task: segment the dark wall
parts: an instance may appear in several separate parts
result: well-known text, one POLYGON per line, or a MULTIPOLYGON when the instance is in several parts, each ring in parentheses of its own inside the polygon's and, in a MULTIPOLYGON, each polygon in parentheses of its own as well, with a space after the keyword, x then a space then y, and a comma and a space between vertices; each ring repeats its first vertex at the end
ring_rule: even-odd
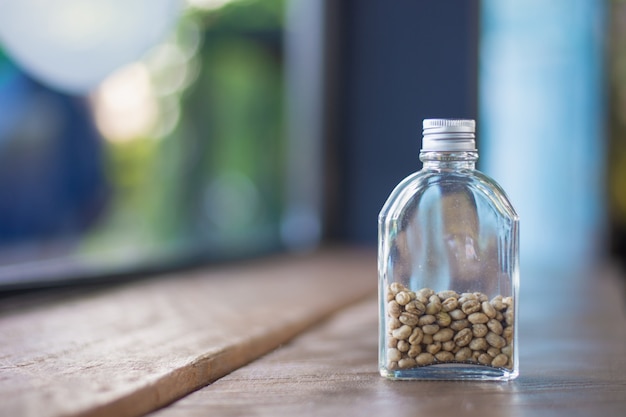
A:
POLYGON ((477 73, 478 1, 447 0, 439 1, 396 0, 392 1, 368 0, 348 0, 340 2, 329 1, 334 46, 329 49, 332 57, 331 98, 334 109, 327 148, 333 156, 332 179, 329 189, 329 198, 334 208, 329 219, 329 237, 343 241, 375 245, 377 237, 377 215, 394 185, 409 174, 421 168, 418 156, 421 143, 421 120, 430 117, 460 117, 475 118, 477 113, 477 73))

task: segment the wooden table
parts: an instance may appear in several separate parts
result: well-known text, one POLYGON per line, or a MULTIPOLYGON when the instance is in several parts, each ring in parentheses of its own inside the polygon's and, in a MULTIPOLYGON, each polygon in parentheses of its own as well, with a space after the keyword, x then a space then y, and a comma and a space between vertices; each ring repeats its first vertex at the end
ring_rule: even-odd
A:
POLYGON ((207 415, 312 416, 336 415, 541 416, 626 416, 626 324, 624 280, 618 271, 606 267, 566 274, 561 270, 523 270, 520 304, 520 378, 511 382, 421 382, 389 381, 380 377, 377 370, 377 314, 375 252, 368 250, 335 249, 305 256, 285 256, 94 290, 23 296, 0 301, 0 416, 122 415, 181 416, 207 415))

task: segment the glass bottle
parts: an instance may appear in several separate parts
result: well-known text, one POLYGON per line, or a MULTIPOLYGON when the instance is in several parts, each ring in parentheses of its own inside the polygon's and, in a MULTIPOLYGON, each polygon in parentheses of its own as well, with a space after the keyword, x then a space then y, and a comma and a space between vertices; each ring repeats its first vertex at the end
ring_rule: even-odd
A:
POLYGON ((517 321, 517 302, 519 282, 519 221, 516 213, 504 191, 495 181, 475 169, 478 154, 475 148, 475 120, 453 119, 426 119, 423 123, 423 141, 419 159, 423 162, 423 169, 407 177, 392 192, 380 212, 378 252, 380 335, 379 368, 381 375, 391 379, 447 379, 510 380, 518 376, 517 321))

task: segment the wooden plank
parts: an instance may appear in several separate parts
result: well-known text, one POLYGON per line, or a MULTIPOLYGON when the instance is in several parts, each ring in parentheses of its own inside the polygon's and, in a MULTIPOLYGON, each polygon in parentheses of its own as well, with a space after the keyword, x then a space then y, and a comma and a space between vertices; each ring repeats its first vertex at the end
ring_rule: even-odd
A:
POLYGON ((15 309, 4 307, 0 313, 0 416, 134 416, 149 412, 209 383, 282 344, 331 313, 376 291, 375 255, 373 251, 334 250, 307 256, 286 256, 234 266, 170 275, 160 279, 133 283, 84 294, 46 299, 38 307, 21 300, 11 302, 22 307, 15 309))
POLYGON ((524 280, 521 294, 520 341, 520 378, 511 382, 459 382, 389 381, 379 376, 377 368, 377 300, 373 297, 336 314, 333 318, 300 336, 281 348, 175 403, 150 415, 154 417, 202 416, 209 415, 234 416, 379 416, 383 415, 456 417, 461 416, 623 416, 626 411, 626 321, 623 282, 608 272, 581 274, 573 276, 543 271, 524 280))

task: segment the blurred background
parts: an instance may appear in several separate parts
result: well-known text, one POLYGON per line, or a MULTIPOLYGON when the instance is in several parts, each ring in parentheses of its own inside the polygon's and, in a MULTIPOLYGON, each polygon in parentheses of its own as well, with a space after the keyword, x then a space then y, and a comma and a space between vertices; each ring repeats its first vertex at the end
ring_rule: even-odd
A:
POLYGON ((615 0, 447 0, 443 1, 309 0, 75 0, 0 2, 0 286, 5 289, 161 270, 288 251, 306 251, 328 243, 376 247, 377 214, 394 185, 420 167, 421 119, 432 117, 464 117, 478 119, 479 168, 499 181, 520 213, 522 266, 578 269, 599 260, 626 261, 626 2, 615 0))

